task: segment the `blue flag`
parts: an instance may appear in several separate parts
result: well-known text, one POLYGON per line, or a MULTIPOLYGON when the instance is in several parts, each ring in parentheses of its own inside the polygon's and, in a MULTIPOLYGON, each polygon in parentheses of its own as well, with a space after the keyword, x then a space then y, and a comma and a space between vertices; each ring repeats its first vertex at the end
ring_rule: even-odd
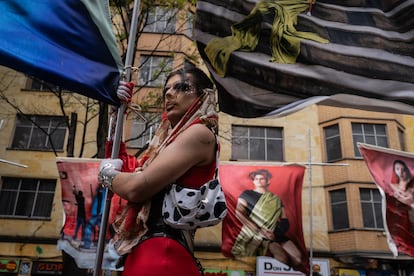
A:
POLYGON ((116 90, 123 65, 120 58, 112 28, 107 0, 0 0, 0 64, 59 86, 65 89, 114 105, 119 105, 119 101, 116 96, 116 90))

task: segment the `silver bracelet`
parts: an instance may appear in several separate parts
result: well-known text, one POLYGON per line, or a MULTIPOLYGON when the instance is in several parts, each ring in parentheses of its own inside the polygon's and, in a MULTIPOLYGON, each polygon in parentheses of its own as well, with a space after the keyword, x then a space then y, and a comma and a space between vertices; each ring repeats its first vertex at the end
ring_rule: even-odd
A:
POLYGON ((115 170, 112 166, 108 166, 106 167, 105 167, 99 172, 98 179, 101 184, 108 189, 112 191, 113 189, 112 184, 114 177, 122 172, 115 170))

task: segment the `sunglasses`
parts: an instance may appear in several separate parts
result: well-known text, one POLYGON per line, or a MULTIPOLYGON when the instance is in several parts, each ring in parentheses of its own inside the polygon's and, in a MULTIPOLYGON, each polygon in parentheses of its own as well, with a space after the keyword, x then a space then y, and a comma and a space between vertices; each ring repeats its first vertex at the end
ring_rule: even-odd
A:
POLYGON ((190 83, 187 81, 180 82, 182 81, 174 83, 172 86, 166 86, 163 91, 163 96, 165 97, 168 92, 173 90, 174 91, 177 93, 179 92, 184 94, 187 95, 191 94, 195 92, 194 86, 190 83))

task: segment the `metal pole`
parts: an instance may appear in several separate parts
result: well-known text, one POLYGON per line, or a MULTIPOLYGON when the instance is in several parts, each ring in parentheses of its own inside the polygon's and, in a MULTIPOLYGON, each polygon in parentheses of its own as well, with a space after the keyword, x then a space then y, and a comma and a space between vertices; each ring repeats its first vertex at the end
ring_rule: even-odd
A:
POLYGON ((0 159, 0 163, 4 163, 20 167, 27 168, 28 166, 24 164, 16 163, 18 162, 9 161, 4 159, 0 159))
POLYGON ((309 146, 308 144, 309 150, 309 204, 310 224, 310 233, 309 252, 310 258, 309 256, 310 264, 310 275, 312 275, 313 252, 313 241, 312 237, 313 231, 313 220, 312 199, 312 163, 311 144, 311 140, 310 129, 308 129, 308 140, 309 146))
MULTIPOLYGON (((107 189, 105 195, 105 201, 104 212, 102 216, 99 232, 98 247, 97 245, 96 259, 94 272, 94 276, 102 276, 102 265, 105 246, 106 236, 109 216, 111 204, 111 200, 113 195, 111 191, 107 189)), ((137 30, 138 18, 140 1, 134 1, 133 13, 131 23, 131 27, 129 35, 126 57, 125 64, 125 80, 130 82, 131 76, 131 70, 135 48, 135 42, 137 30)), ((127 105, 123 103, 118 109, 114 136, 111 155, 111 158, 114 159, 118 158, 122 134, 124 115, 127 105)))

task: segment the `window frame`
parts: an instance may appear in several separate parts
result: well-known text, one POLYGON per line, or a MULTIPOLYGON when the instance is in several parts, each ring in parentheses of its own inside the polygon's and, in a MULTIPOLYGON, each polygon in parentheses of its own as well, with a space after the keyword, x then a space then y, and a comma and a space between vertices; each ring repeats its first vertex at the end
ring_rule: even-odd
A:
POLYGON ((401 151, 406 151, 407 149, 407 145, 406 141, 405 134, 404 130, 402 128, 398 127, 397 129, 399 138, 400 148, 401 151))
POLYGON ((359 187, 360 198, 361 214, 362 217, 363 227, 367 229, 384 230, 384 223, 382 213, 382 198, 380 193, 378 189, 359 187), (369 191, 370 198, 368 200, 364 200, 362 192, 364 191, 369 191), (368 221, 370 218, 366 216, 370 216, 372 220, 373 218, 374 224, 372 227, 368 225, 368 221), (368 211, 371 214, 367 214, 368 211), (375 191, 377 193, 374 195, 375 191))
POLYGON ((159 124, 161 120, 160 114, 156 113, 143 113, 143 119, 141 116, 134 114, 131 122, 131 126, 129 136, 126 140, 128 148, 133 148, 142 149, 152 140, 153 136, 158 128, 159 124))
POLYGON ((55 92, 60 90, 60 87, 51 83, 32 77, 28 76, 26 81, 25 90, 31 91, 42 92, 55 92), (39 86, 39 88, 36 87, 39 86))
POLYGON ((386 147, 390 146, 389 145, 389 140, 387 128, 387 124, 385 123, 381 124, 375 123, 351 122, 351 132, 353 144, 354 152, 354 156, 357 158, 362 158, 362 156, 358 148, 357 143, 360 142, 377 146, 386 147), (354 131, 354 127, 358 126, 359 124, 361 127, 361 133, 355 133, 354 131), (380 127, 380 126, 384 127, 384 134, 379 133, 378 127, 380 127), (365 129, 370 126, 374 127, 373 128, 373 134, 369 133, 369 132, 370 131, 365 129), (375 141, 375 143, 368 143, 367 140, 369 137, 373 138, 375 141), (380 137, 385 138, 386 143, 385 145, 380 143, 380 137), (362 137, 362 139, 356 139, 356 137, 362 137))
POLYGON ((2 177, 2 182, 0 188, 0 218, 17 219, 46 220, 51 220, 53 209, 53 205, 57 184, 57 179, 18 178, 12 177, 2 177), (42 211, 38 208, 45 208, 42 212, 49 214, 44 216, 36 215, 37 212, 42 211), (36 186, 34 190, 23 186, 32 186, 36 186), (30 214, 26 215, 18 214, 24 212, 29 212, 30 214), (32 198, 31 206, 26 205, 32 198), (6 209, 12 207, 11 213, 6 209), (5 206, 3 205, 11 204, 14 206, 5 206), (48 207, 43 205, 48 202, 48 207), (7 208, 2 210, 3 207, 7 208))
POLYGON ((348 203, 346 191, 346 188, 341 188, 337 189, 328 191, 329 195, 331 216, 332 228, 335 231, 346 230, 350 228, 349 214, 348 207, 348 203), (333 202, 333 193, 337 193, 339 192, 343 192, 344 200, 340 200, 333 202), (339 214, 335 211, 334 206, 338 211, 338 207, 342 207, 339 214), (346 224, 342 226, 339 222, 341 222, 342 221, 346 221, 346 224), (344 216, 346 216, 346 220, 344 220, 344 216))
POLYGON ((169 73, 173 70, 173 57, 169 56, 141 55, 139 60, 140 64, 140 72, 138 82, 138 84, 142 86, 161 87, 163 86, 169 73), (161 66, 162 63, 165 63, 165 66, 161 66), (160 73, 155 70, 159 70, 161 68, 160 73), (154 76, 158 76, 155 79, 154 76))
POLYGON ((67 123, 66 125, 67 118, 63 116, 35 115, 25 115, 17 114, 14 128, 14 132, 10 144, 9 149, 18 150, 41 151, 63 151, 64 149, 67 129, 67 123), (34 147, 36 142, 38 146, 34 147), (44 120, 49 119, 47 122, 44 120), (51 141, 53 142, 53 148, 51 141))
POLYGON ((156 6, 152 8, 148 13, 148 17, 145 25, 143 28, 143 32, 152 33, 157 33, 174 34, 176 31, 177 19, 176 21, 178 9, 174 8, 170 8, 166 6, 156 6))
POLYGON ((342 144, 340 131, 340 127, 339 123, 335 123, 328 126, 323 127, 324 138, 325 144, 325 155, 327 162, 332 162, 340 160, 343 158, 342 149, 342 144), (332 142, 332 141, 335 142, 331 145, 335 144, 336 145, 332 148, 336 148, 338 149, 339 156, 336 157, 330 156, 331 149, 332 147, 327 143, 332 142), (327 135, 327 131, 333 127, 337 126, 337 133, 333 135, 327 135), (335 141, 333 140, 336 139, 339 141, 335 141))
POLYGON ((194 30, 195 18, 196 18, 195 14, 191 11, 187 11, 186 15, 186 19, 184 27, 184 34, 188 37, 192 39, 194 36, 194 30))
POLYGON ((280 161, 284 162, 284 128, 282 127, 256 126, 238 125, 231 125, 231 160, 244 160, 267 161, 276 162, 280 161), (262 154, 264 158, 260 159, 254 159, 254 156, 252 156, 252 151, 255 146, 256 148, 256 154, 258 151, 256 146, 258 145, 254 146, 252 140, 259 140, 263 140, 263 150, 262 154), (270 142, 273 141, 279 142, 275 146, 274 151, 279 151, 273 156, 278 156, 278 158, 272 159, 268 159, 272 154, 269 148, 271 146, 270 142), (258 136, 254 136, 250 134, 254 129, 260 130, 261 128, 264 132, 264 135, 260 137, 258 136), (280 132, 279 137, 269 137, 268 132, 271 130, 275 130, 280 132), (243 136, 243 135, 236 136, 235 133, 238 132, 244 132, 243 129, 247 131, 247 135, 243 136), (239 154, 236 152, 243 148, 247 149, 246 150, 245 154, 239 154), (243 146, 243 142, 237 144, 236 140, 246 140, 247 144, 243 146))

